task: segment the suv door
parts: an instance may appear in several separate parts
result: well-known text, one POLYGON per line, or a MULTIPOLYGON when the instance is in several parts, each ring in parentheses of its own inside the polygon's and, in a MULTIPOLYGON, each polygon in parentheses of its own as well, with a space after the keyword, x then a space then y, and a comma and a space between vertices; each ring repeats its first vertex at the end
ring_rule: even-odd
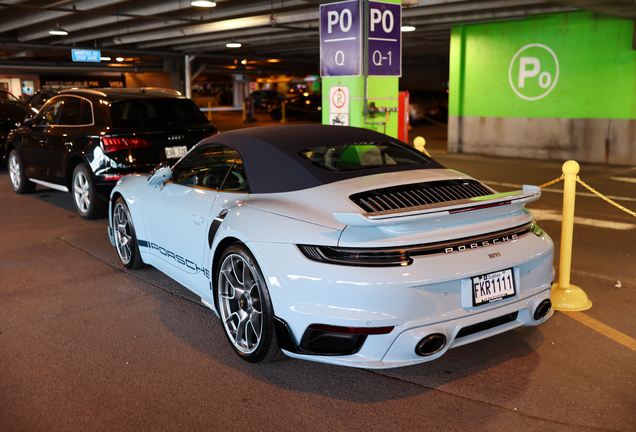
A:
POLYGON ((26 176, 38 179, 45 179, 48 174, 48 161, 46 155, 46 147, 50 132, 53 128, 56 121, 63 102, 63 97, 57 97, 50 100, 34 118, 34 124, 24 130, 20 153, 23 160, 26 176))
POLYGON ((72 150, 76 135, 81 128, 82 120, 81 116, 83 99, 77 96, 69 95, 65 95, 60 111, 54 126, 48 130, 48 138, 44 147, 46 155, 48 166, 47 176, 56 183, 62 184, 66 182, 66 163, 68 155, 72 150))

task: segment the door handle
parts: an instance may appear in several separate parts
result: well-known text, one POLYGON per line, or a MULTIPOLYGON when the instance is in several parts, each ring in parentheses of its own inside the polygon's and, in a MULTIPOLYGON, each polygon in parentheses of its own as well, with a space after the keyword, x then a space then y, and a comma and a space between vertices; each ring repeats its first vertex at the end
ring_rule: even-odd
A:
POLYGON ((191 215, 189 219, 195 224, 195 225, 200 226, 203 224, 204 220, 204 218, 200 216, 195 215, 191 215))

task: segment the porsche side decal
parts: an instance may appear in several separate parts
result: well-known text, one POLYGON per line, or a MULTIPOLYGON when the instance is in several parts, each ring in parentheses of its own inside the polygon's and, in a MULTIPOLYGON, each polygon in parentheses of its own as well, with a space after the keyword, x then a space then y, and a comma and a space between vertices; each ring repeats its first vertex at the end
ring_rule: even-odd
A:
POLYGON ((147 248, 155 250, 167 257, 173 259, 176 263, 186 267, 197 272, 202 272, 208 280, 210 278, 210 273, 209 269, 202 268, 192 261, 184 258, 183 257, 160 246, 155 243, 144 240, 138 239, 138 246, 147 248))

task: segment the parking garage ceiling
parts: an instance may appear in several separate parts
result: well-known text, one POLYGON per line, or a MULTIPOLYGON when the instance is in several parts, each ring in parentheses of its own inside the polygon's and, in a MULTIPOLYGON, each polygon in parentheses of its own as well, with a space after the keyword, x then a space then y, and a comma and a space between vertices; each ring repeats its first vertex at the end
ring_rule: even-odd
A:
MULTIPOLYGON (((114 72, 159 72, 171 70, 188 55, 195 56, 197 73, 292 74, 317 74, 319 58, 319 4, 329 2, 317 0, 216 0, 216 7, 196 7, 188 0, 0 0, 0 72, 35 72, 105 71, 114 72), (75 48, 100 50, 102 55, 112 60, 99 63, 72 63, 71 52, 75 48), (51 35, 50 30, 63 29, 68 35, 51 35), (227 42, 240 42, 241 48, 227 48, 227 42)), ((616 3, 615 12, 629 2, 618 0, 609 2, 578 0, 548 2, 535 0, 404 0, 403 21, 416 27, 415 31, 403 34, 403 65, 424 63, 432 56, 448 57, 451 26, 462 23, 524 19, 527 15, 578 10, 595 3, 616 3)))

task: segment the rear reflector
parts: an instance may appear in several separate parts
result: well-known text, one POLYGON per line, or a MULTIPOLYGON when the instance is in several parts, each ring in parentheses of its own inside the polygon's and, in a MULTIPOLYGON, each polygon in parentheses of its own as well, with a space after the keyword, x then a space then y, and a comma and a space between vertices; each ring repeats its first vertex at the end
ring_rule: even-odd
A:
POLYGON ((105 154, 106 153, 111 152, 123 149, 127 149, 143 147, 147 147, 148 143, 144 139, 138 138, 124 138, 104 137, 100 137, 100 144, 105 154))
POLYGON ((124 175, 105 175, 104 178, 105 181, 116 181, 120 179, 124 175))

